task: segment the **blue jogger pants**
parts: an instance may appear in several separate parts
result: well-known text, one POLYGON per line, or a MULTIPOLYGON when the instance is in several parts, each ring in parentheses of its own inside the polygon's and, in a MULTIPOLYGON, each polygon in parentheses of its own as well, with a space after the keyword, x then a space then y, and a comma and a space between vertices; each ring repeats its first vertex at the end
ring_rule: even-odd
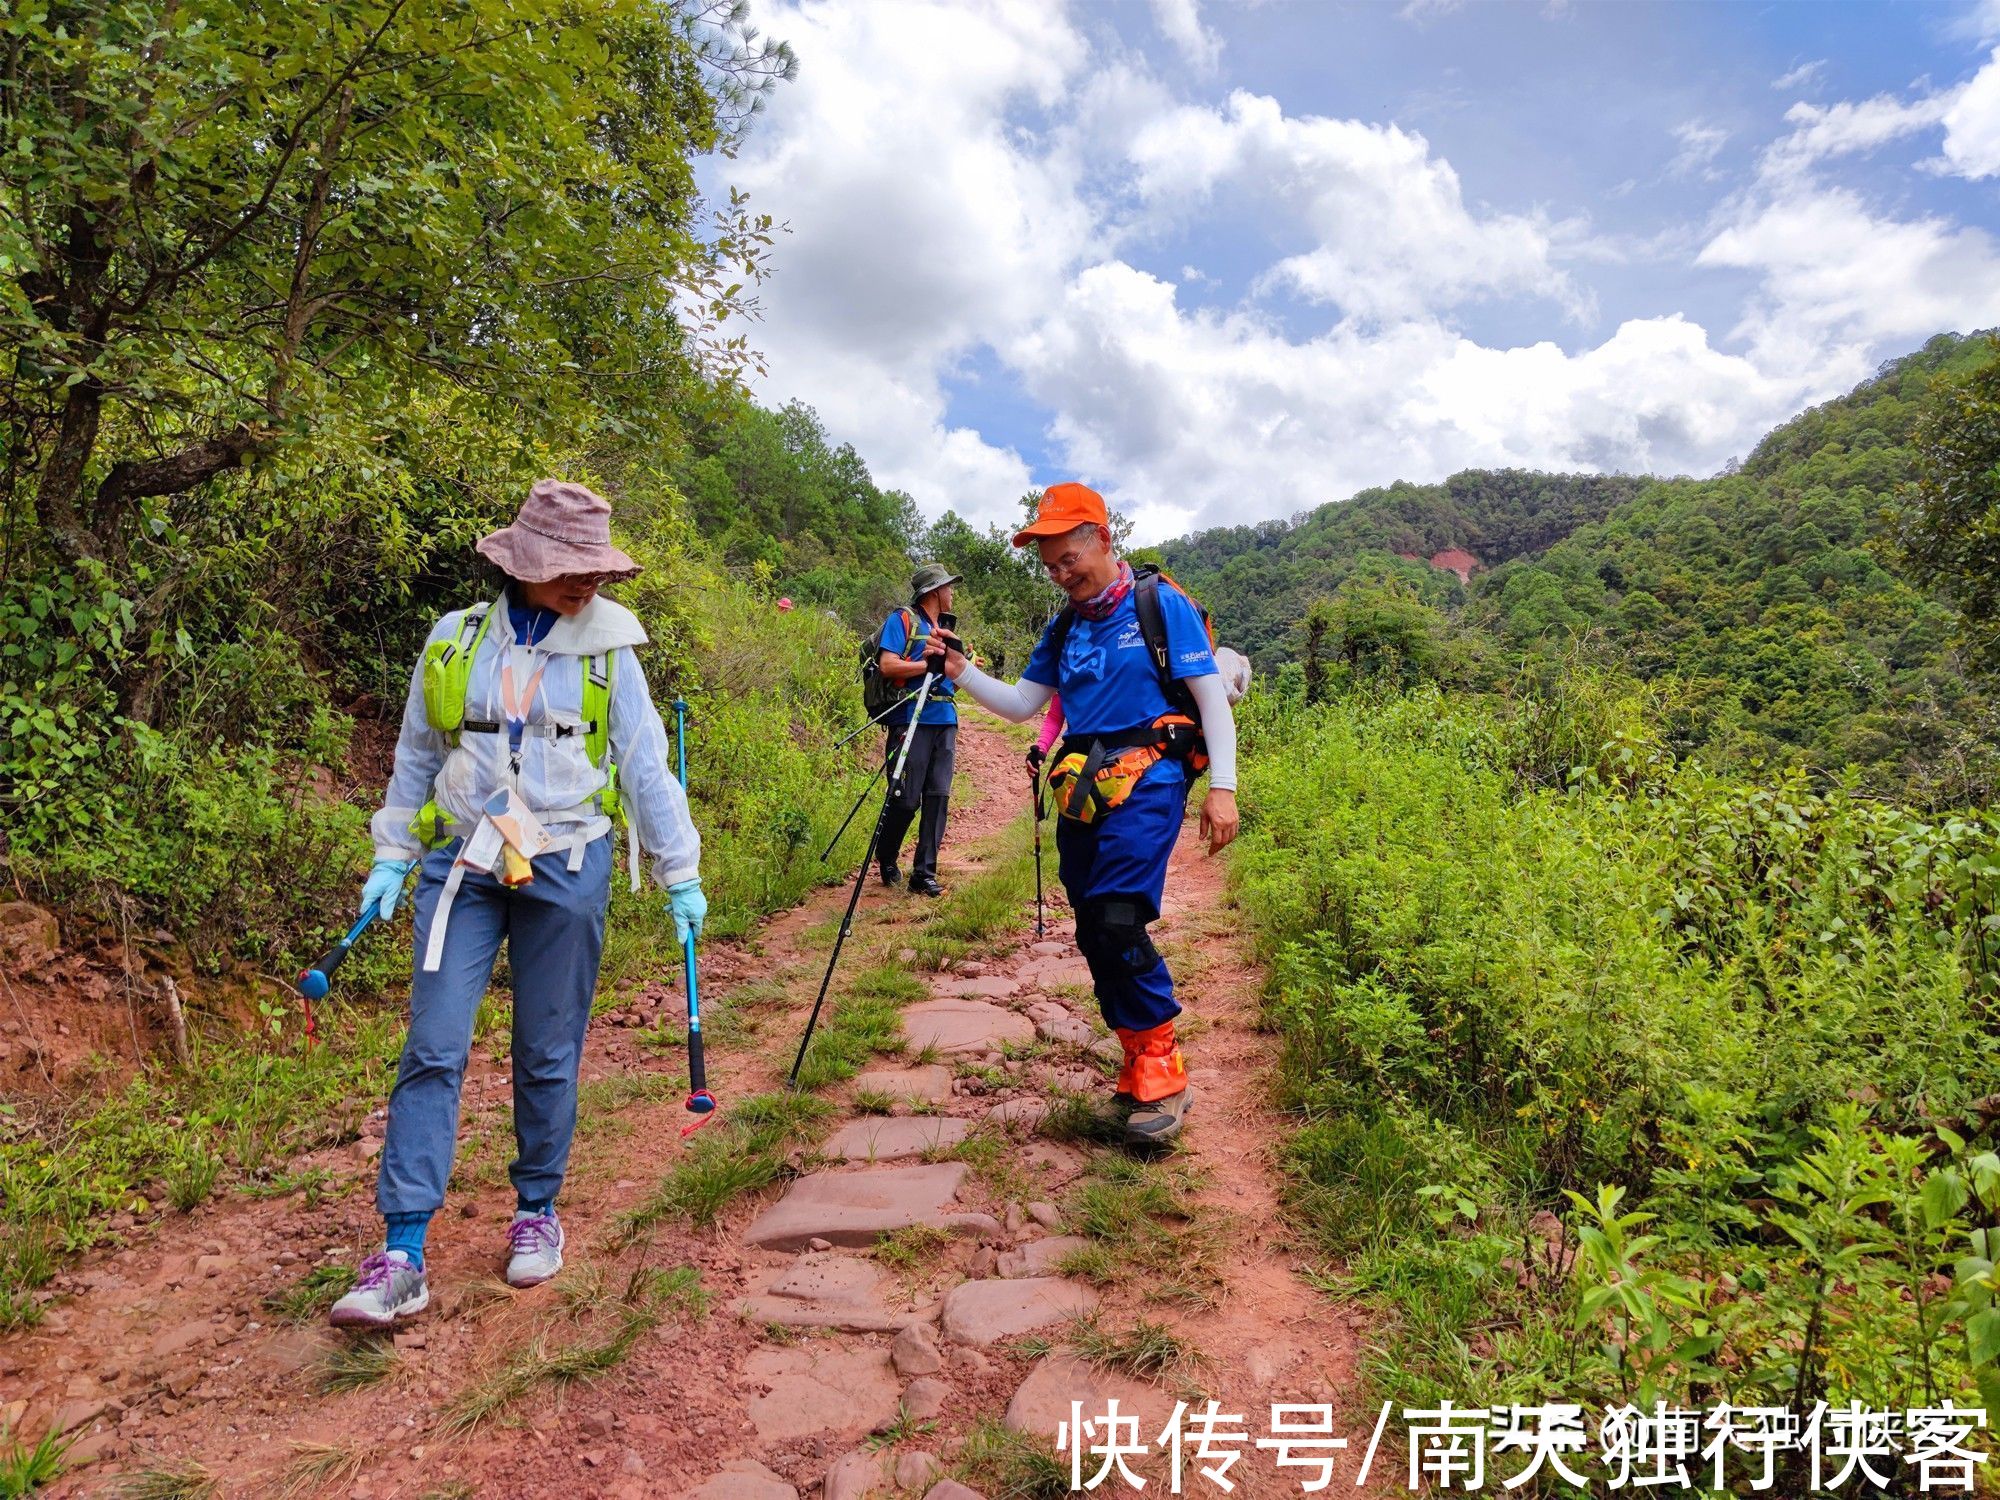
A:
POLYGON ((553 1201, 562 1183, 575 1125, 580 1058, 598 975, 610 889, 612 840, 602 837, 587 846, 580 870, 571 873, 567 851, 537 857, 532 882, 510 889, 488 874, 468 870, 449 910, 441 966, 426 974, 420 965, 439 897, 459 848, 457 841, 424 856, 413 905, 417 962, 412 982, 409 1028, 388 1108, 386 1137, 378 1177, 377 1206, 384 1215, 432 1212, 442 1205, 455 1153, 461 1089, 476 1016, 503 939, 508 945, 513 991, 512 1060, 516 1156, 509 1174, 522 1203, 553 1201))
POLYGON ((1184 769, 1175 761, 1160 761, 1147 772, 1122 805, 1089 824, 1058 816, 1056 831, 1059 876, 1076 917, 1079 946, 1091 970, 1096 997, 1107 1026, 1142 1031, 1161 1024, 1180 1013, 1168 967, 1143 934, 1143 925, 1158 918, 1168 864, 1182 825, 1188 789, 1184 769), (1107 912, 1129 920, 1108 927, 1107 912))

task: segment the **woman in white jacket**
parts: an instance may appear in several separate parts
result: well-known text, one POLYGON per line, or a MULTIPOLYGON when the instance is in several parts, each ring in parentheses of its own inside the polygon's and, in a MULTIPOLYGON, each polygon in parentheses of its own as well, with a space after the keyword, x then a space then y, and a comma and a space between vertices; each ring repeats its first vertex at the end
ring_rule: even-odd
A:
POLYGON ((371 823, 376 856, 361 902, 390 918, 413 867, 416 956, 409 1029, 390 1101, 376 1197, 387 1226, 383 1251, 364 1260, 356 1287, 332 1308, 336 1326, 382 1327, 428 1306, 424 1251, 427 1222, 442 1205, 455 1151, 460 1093, 477 1010, 504 938, 513 982, 512 1053, 517 1211, 508 1233, 507 1282, 520 1288, 551 1279, 562 1265, 563 1229, 554 1209, 575 1127, 579 1062, 598 975, 610 890, 614 810, 629 824, 634 889, 643 846, 682 938, 699 933, 706 908, 698 875, 700 842, 668 757, 667 736, 633 649, 648 639, 634 614, 596 592, 602 584, 634 577, 641 569, 609 540, 610 504, 584 486, 545 479, 534 486, 514 523, 477 543, 509 580, 497 601, 440 619, 413 674, 385 803, 371 823))

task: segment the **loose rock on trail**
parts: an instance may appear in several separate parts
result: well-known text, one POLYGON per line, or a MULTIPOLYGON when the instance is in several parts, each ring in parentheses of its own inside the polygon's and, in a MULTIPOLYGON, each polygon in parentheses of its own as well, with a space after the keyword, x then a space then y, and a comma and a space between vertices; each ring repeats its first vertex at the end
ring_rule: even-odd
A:
MULTIPOLYGON (((1033 1444, 1048 1452, 1075 1399, 1097 1416, 1112 1395, 1154 1435, 1178 1402, 1216 1399, 1257 1437, 1273 1401, 1332 1403, 1357 1455, 1373 1421, 1357 1385, 1357 1318, 1300 1278, 1306 1260, 1283 1219, 1269 1086, 1277 1039, 1257 1029, 1259 978, 1229 919, 1220 863, 1206 857, 1188 824, 1156 931, 1183 992, 1190 1073, 1201 1094, 1178 1152, 1148 1165, 1092 1141, 1084 1099, 1108 1097, 1104 1040, 1049 862, 1050 936, 1035 940, 1032 904, 901 1010, 906 1047, 819 1094, 836 1107, 769 1185, 728 1197, 705 1228, 674 1212, 640 1224, 664 1174, 727 1143, 733 1105, 782 1086, 847 891, 828 886, 742 943, 705 953, 703 1001, 721 1120, 682 1144, 678 1049, 654 1045, 641 1021, 674 1019, 681 996, 662 979, 597 1019, 585 1051, 585 1105, 562 1203, 570 1264, 552 1285, 516 1294, 496 1284, 512 1202, 505 1034, 478 1041, 466 1084, 459 1167, 430 1239, 432 1310, 379 1345, 355 1345, 276 1302, 315 1268, 354 1266, 380 1236, 371 1198, 379 1116, 358 1142, 290 1163, 328 1174, 319 1188, 265 1201, 222 1194, 192 1213, 154 1218, 58 1277, 66 1296, 39 1328, 0 1339, 0 1424, 33 1438, 53 1422, 75 1437, 74 1468, 46 1494, 93 1493, 109 1476, 197 1463, 228 1493, 400 1497, 574 1494, 788 1500, 908 1493, 963 1500, 1033 1444), (1176 1204, 1151 1241, 1124 1237, 1110 1212, 1143 1178, 1176 1204), (667 1274, 683 1266, 699 1273, 699 1293, 667 1274)), ((947 887, 975 879, 1027 802, 1017 750, 1001 732, 972 721, 960 732, 961 783, 943 870, 947 887)), ((909 953, 930 906, 869 881, 841 979, 909 953)), ((1237 1496, 1299 1494, 1299 1479, 1247 1442, 1229 1475, 1237 1496)), ((1401 1473, 1385 1452, 1366 1493, 1389 1493, 1401 1473)), ((1355 1457, 1346 1457, 1334 1482, 1352 1493, 1355 1457)))

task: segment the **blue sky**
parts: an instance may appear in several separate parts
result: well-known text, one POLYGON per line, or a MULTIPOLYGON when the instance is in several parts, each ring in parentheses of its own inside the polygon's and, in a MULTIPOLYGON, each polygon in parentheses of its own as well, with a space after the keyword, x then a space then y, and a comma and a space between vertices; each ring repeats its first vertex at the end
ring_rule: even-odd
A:
POLYGON ((1209 0, 986 4, 963 0, 766 0, 752 19, 798 51, 799 78, 780 88, 736 159, 711 164, 710 188, 737 185, 789 226, 763 297, 764 399, 802 399, 927 512, 1003 521, 1024 489, 1081 477, 1133 516, 1143 537, 1283 515, 1393 479, 1432 480, 1473 465, 1708 473, 1796 409, 1837 393, 1934 332, 2000 324, 2000 0, 1968 4, 1213 3, 1209 0))

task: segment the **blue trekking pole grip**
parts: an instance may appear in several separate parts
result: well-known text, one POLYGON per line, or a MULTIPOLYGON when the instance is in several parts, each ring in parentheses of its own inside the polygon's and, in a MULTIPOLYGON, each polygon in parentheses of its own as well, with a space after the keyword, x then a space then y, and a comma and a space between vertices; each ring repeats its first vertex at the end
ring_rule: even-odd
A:
POLYGON ((371 904, 339 942, 312 965, 298 974, 295 984, 301 994, 308 1000, 323 999, 329 990, 331 977, 348 955, 354 943, 379 914, 379 906, 371 904))
MULTIPOLYGON (((704 1053, 700 1024, 695 938, 691 931, 684 944, 685 979, 687 996, 689 1065, 691 1090, 685 1102, 685 1110, 699 1117, 681 1130, 683 1137, 700 1126, 719 1106, 706 1086, 704 1053)), ((675 714, 678 776, 685 791, 688 783, 687 762, 687 723, 689 706, 685 700, 677 696, 672 705, 675 714)))

